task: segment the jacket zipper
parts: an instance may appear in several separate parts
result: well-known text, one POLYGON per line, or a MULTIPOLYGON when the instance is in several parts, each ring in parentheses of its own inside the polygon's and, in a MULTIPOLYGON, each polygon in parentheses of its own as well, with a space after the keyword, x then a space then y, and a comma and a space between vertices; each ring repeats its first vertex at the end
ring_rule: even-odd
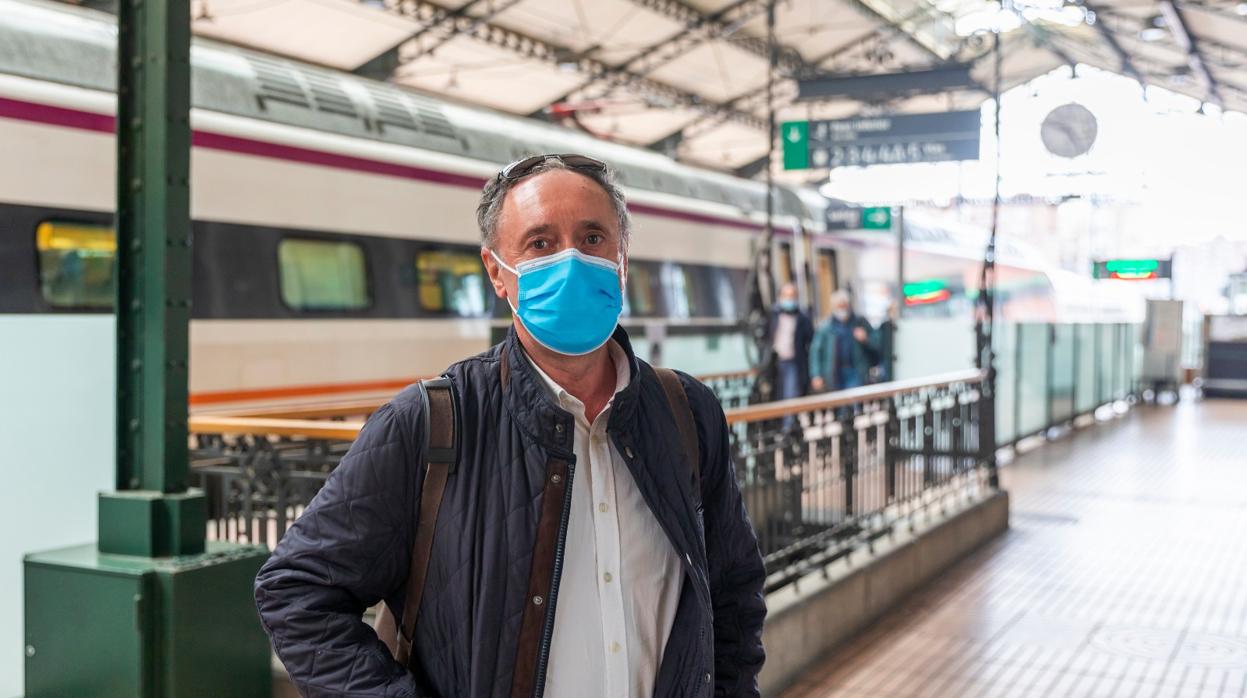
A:
POLYGON ((567 477, 553 568, 551 587, 548 597, 547 611, 539 653, 534 684, 534 698, 540 698, 543 694, 552 637, 558 590, 560 585, 567 531, 570 517, 572 490, 575 466, 574 457, 568 462, 567 477))

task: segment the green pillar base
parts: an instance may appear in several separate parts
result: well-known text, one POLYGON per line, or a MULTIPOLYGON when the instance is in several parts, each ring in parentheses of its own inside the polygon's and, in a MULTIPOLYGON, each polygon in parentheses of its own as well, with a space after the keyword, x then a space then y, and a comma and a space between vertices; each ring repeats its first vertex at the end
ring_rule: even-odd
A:
POLYGON ((73 696, 79 698, 130 696, 137 698, 263 698, 271 695, 271 650, 254 608, 252 587, 255 575, 268 554, 267 548, 212 541, 204 554, 154 559, 103 554, 92 544, 26 555, 24 560, 25 606, 25 694, 28 698, 73 696))
POLYGON ((204 534, 206 527, 206 500, 202 491, 192 489, 182 493, 166 493, 138 490, 100 493, 98 503, 99 553, 106 554, 157 557, 200 554, 205 551, 204 534))

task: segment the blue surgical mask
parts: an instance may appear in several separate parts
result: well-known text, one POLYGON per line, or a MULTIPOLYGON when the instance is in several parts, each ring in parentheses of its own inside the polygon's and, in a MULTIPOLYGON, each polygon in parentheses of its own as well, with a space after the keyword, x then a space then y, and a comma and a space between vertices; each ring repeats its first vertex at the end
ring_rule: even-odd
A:
POLYGON ((585 355, 601 347, 612 336, 622 311, 622 285, 619 274, 619 265, 603 258, 584 254, 574 248, 559 253, 523 262, 513 267, 506 264, 494 251, 490 251, 499 265, 515 274, 518 280, 518 307, 511 305, 513 311, 533 338, 552 351, 566 355, 585 355))
POLYGON ((779 303, 779 307, 782 311, 789 312, 793 312, 797 310, 797 302, 792 299, 782 299, 779 303))

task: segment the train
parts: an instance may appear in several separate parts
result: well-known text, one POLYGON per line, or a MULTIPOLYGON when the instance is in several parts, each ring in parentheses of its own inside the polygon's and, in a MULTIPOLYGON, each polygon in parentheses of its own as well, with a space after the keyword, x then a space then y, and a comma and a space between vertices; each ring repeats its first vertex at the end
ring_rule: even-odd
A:
MULTIPOLYGON (((766 185, 678 162, 654 151, 601 140, 557 125, 445 101, 398 86, 221 43, 197 38, 192 46, 192 188, 193 283, 189 391, 192 411, 387 395, 491 344, 510 321, 509 310, 493 299, 480 260, 474 212, 481 185, 505 163, 535 153, 584 153, 611 164, 626 192, 634 222, 624 319, 640 357, 699 374, 745 371, 759 359, 751 329, 777 283, 793 281, 813 313, 824 315, 834 289, 849 288, 861 313, 879 322, 900 307, 905 316, 949 323, 962 343, 982 256, 983 235, 908 216, 904 223, 906 284, 896 282, 897 242, 889 235, 829 232, 826 209, 838 205, 809 188, 776 186, 771 255, 760 255, 767 239, 766 185), (774 280, 752 294, 757 279, 774 280)), ((113 301, 116 17, 86 8, 28 0, 0 0, 0 267, 0 315, 77 321, 109 314, 113 301)), ((1087 294, 1057 292, 1072 282, 1030 261, 1026 250, 1007 242, 1000 254, 999 311, 1011 321, 1058 319, 1069 301, 1086 304, 1087 294)), ((1093 315, 1131 310, 1111 301, 1089 309, 1093 315)))

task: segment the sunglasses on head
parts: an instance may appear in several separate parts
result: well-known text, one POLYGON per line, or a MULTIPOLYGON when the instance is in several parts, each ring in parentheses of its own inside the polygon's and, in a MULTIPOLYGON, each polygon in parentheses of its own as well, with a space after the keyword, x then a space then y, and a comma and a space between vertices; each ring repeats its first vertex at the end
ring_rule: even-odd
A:
POLYGON ((595 172, 607 172, 606 163, 587 156, 576 154, 543 154, 529 157, 513 162, 501 170, 498 176, 501 180, 513 180, 521 178, 529 174, 539 166, 551 159, 557 160, 570 169, 595 172))

